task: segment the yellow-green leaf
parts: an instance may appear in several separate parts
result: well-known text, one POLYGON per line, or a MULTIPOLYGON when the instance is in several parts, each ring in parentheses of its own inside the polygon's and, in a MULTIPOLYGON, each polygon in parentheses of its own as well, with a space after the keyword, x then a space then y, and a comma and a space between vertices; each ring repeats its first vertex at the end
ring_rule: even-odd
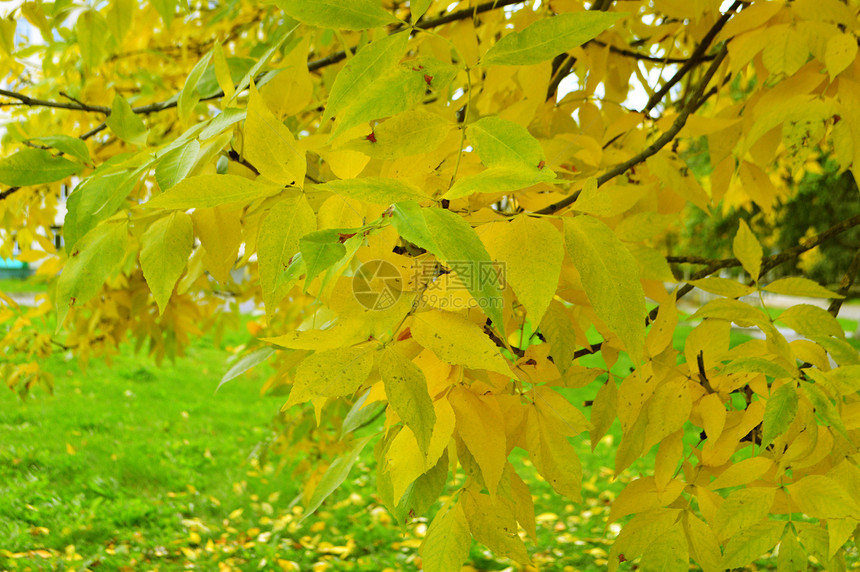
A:
POLYGON ((722 570, 741 568, 749 564, 774 547, 781 537, 785 526, 785 522, 767 521, 758 523, 742 531, 730 539, 725 549, 720 567, 722 570))
POLYGON ((250 89, 250 94, 244 131, 244 157, 265 177, 284 186, 303 186, 306 169, 306 155, 298 149, 295 138, 291 132, 266 106, 262 97, 252 82, 250 89))
POLYGON ((0 183, 16 187, 41 184, 59 181, 83 169, 83 165, 68 160, 62 157, 55 157, 45 150, 39 149, 24 149, 9 156, 0 159, 0 183))
POLYGON ((526 428, 526 443, 531 461, 540 474, 553 488, 558 493, 578 502, 581 496, 582 467, 576 451, 570 444, 565 436, 558 433, 551 428, 547 421, 536 407, 527 411, 526 428))
POLYGON ((140 261, 143 274, 159 308, 159 312, 163 313, 177 281, 182 274, 192 250, 194 240, 192 218, 184 212, 178 211, 156 220, 141 237, 141 246, 140 261))
POLYGON ((148 137, 148 132, 140 116, 136 114, 126 100, 117 93, 114 98, 111 108, 111 113, 105 120, 105 124, 121 139, 129 143, 136 145, 145 145, 148 137))
POLYGON ((150 208, 175 209, 206 208, 224 205, 232 205, 249 204, 254 201, 274 195, 282 191, 281 187, 252 180, 237 175, 199 175, 184 179, 165 192, 155 197, 142 206, 150 208))
POLYGON ((805 515, 815 518, 821 519, 844 518, 849 517, 856 518, 860 517, 860 508, 843 487, 833 479, 824 475, 809 475, 786 487, 791 498, 805 515))
POLYGON ((617 399, 618 393, 617 386, 613 380, 610 380, 601 386, 596 395, 592 405, 591 418, 590 418, 593 428, 590 432, 590 438, 592 450, 594 450, 599 442, 607 432, 617 416, 617 399))
POLYGON ((767 446, 772 440, 786 431, 796 415, 798 406, 798 399, 796 387, 791 382, 783 385, 771 393, 767 400, 763 420, 762 446, 767 446))
POLYGON ((769 513, 775 497, 776 489, 768 487, 752 487, 737 490, 729 495, 717 510, 714 523, 714 527, 720 539, 733 537, 739 532, 763 521, 769 513))
POLYGON ((110 33, 107 21, 97 10, 90 9, 85 11, 78 16, 75 26, 76 33, 82 61, 86 67, 91 70, 98 67, 104 60, 106 55, 105 51, 110 46, 108 38, 110 33))
POLYGON ((596 37, 626 14, 597 11, 586 11, 561 14, 548 18, 538 20, 524 29, 507 35, 493 45, 482 60, 482 65, 526 65, 535 64, 555 57, 559 54, 573 49, 596 37))
POLYGON ((344 481, 359 458, 360 454, 369 441, 378 436, 373 434, 357 440, 350 449, 339 456, 334 460, 320 480, 316 487, 300 520, 304 520, 318 509, 326 498, 332 494, 344 481))
POLYGON ((405 200, 425 200, 429 198, 417 187, 397 179, 377 177, 363 177, 354 179, 338 180, 333 180, 313 187, 314 190, 329 191, 339 196, 375 204, 388 205, 405 200))
POLYGON ((356 30, 362 30, 400 22, 395 16, 384 9, 377 0, 277 0, 277 5, 288 15, 305 24, 325 28, 356 30))
POLYGON ((125 221, 116 222, 110 221, 97 226, 80 239, 69 255, 69 259, 61 274, 57 284, 56 304, 57 308, 57 331, 61 328, 70 308, 83 305, 99 292, 108 278, 117 272, 127 253, 129 243, 128 226, 125 221))
POLYGON ((840 299, 845 297, 823 287, 817 283, 807 278, 801 277, 778 278, 763 288, 771 292, 792 296, 797 296, 817 298, 823 298, 840 299))
POLYGON ((825 55, 825 63, 829 74, 832 80, 840 73, 853 64, 857 56, 858 50, 857 40, 853 33, 837 33, 828 40, 825 55))
POLYGON ((745 221, 741 219, 738 231, 733 242, 733 250, 734 254, 740 261, 745 271, 750 275, 753 280, 758 281, 761 268, 761 261, 763 253, 762 248, 745 221))
POLYGON ((505 278, 516 294, 519 301, 525 308, 528 318, 534 323, 540 323, 555 293, 557 287, 565 252, 562 233, 548 221, 526 216, 519 216, 505 226, 503 231, 495 236, 493 242, 487 245, 491 256, 504 264, 505 278))
POLYGON ((183 87, 178 97, 177 108, 179 116, 182 120, 186 120, 190 117, 193 107, 199 102, 200 96, 197 86, 201 77, 209 65, 213 53, 209 50, 196 64, 189 74, 183 87))
POLYGON ((467 521, 461 505, 454 497, 441 508, 429 526, 421 547, 422 567, 425 572, 448 572, 460 569, 468 557, 472 540, 467 521))
POLYGON ((583 215, 566 219, 564 225, 567 250, 582 278, 582 282, 589 300, 598 316, 618 335, 636 365, 642 360, 645 337, 645 296, 639 278, 638 268, 634 258, 606 224, 588 215, 583 215))
POLYGON ((366 347, 352 347, 329 350, 315 353, 304 360, 297 369, 292 389, 288 400, 284 408, 303 403, 312 399, 347 396, 355 392, 367 378, 373 366, 373 350, 366 347))
POLYGON ((375 126, 373 132, 375 141, 371 141, 367 139, 357 140, 346 146, 346 148, 357 150, 373 158, 380 159, 391 159, 433 152, 445 139, 451 130, 451 123, 439 115, 421 108, 417 108, 404 111, 375 126))
POLYGON ((555 175, 550 169, 539 169, 535 167, 515 166, 508 166, 500 165, 488 168, 478 173, 460 178, 455 183, 443 196, 447 199, 453 199, 471 195, 475 193, 499 193, 515 191, 527 188, 542 182, 548 182, 555 179, 555 175))
POLYGON ((86 143, 79 138, 66 135, 50 135, 46 136, 33 138, 32 140, 54 148, 84 163, 88 164, 92 163, 86 143))
MULTIPOLYGON (((343 68, 336 76, 331 88, 322 122, 324 123, 337 115, 340 111, 353 102, 372 86, 374 82, 391 70, 404 55, 409 37, 408 33, 403 32, 386 36, 367 45, 350 58, 343 68)), ((292 0, 286 0, 286 3, 292 4, 292 0)))
POLYGON ((777 316, 776 320, 783 323, 802 335, 809 337, 821 335, 826 335, 844 339, 845 335, 842 327, 832 314, 821 308, 807 304, 798 304, 787 309, 777 316))
POLYGON ((514 515, 500 502, 487 495, 477 492, 474 487, 469 487, 463 495, 463 509, 473 537, 501 557, 510 558, 522 564, 528 564, 530 560, 524 544, 517 534, 518 528, 514 515))
POLYGON ((691 512, 687 512, 684 521, 684 528, 689 542, 691 557, 697 562, 704 572, 723 572, 720 567, 721 555, 719 544, 712 529, 703 521, 691 512))
POLYGON ((499 349, 481 329, 477 324, 455 313, 437 310, 414 314, 411 330, 413 336, 418 343, 434 352, 439 358, 448 363, 461 365, 473 369, 484 369, 506 375, 512 375, 506 359, 499 353, 499 349))
POLYGON ((467 126, 467 137, 474 147, 482 162, 488 167, 501 166, 509 167, 516 166, 538 169, 545 157, 542 147, 535 137, 531 135, 527 129, 516 123, 496 116, 489 116, 481 119, 467 126))
POLYGON ((572 365, 576 348, 576 332, 572 324, 572 318, 562 303, 552 299, 540 323, 540 331, 546 339, 550 346, 550 353, 558 370, 563 374, 572 365))
POLYGON ((702 279, 689 281, 690 284, 710 293, 731 298, 737 298, 746 296, 756 291, 754 287, 743 284, 734 280, 716 277, 709 277, 702 279))
POLYGON ((316 217, 304 194, 294 194, 275 204, 261 223, 257 241, 257 250, 259 261, 260 284, 267 313, 271 316, 286 292, 283 287, 277 288, 278 277, 285 271, 294 255, 299 251, 299 240, 304 236, 316 230, 316 217))
POLYGON ((808 555, 800 543, 791 527, 787 527, 780 541, 778 558, 777 563, 777 572, 806 572, 808 565, 808 555))
POLYGON ((420 448, 424 451, 428 449, 436 418, 432 401, 429 395, 425 376, 421 369, 394 347, 387 347, 381 353, 378 360, 378 368, 383 381, 387 398, 391 406, 403 422, 414 434, 420 448))
POLYGON ((164 154, 160 159, 155 171, 155 176, 159 186, 162 191, 166 191, 185 178, 190 172, 197 160, 200 152, 200 143, 196 140, 191 140, 190 142, 175 148, 164 154))

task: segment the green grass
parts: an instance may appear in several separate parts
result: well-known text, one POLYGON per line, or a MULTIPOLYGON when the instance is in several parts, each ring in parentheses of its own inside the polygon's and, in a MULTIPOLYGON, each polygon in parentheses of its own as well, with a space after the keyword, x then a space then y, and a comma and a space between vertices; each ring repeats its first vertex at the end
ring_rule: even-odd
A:
POLYGON ((21 279, 7 278, 0 279, 0 292, 9 294, 26 292, 29 293, 41 293, 47 291, 47 284, 34 275, 29 277, 21 279))
MULTIPOLYGON (((327 563, 334 570, 419 570, 418 546, 428 521, 421 518, 401 532, 375 498, 373 448, 368 446, 348 479, 314 516, 299 524, 300 508, 292 503, 303 490, 306 473, 302 454, 290 459, 279 472, 273 464, 259 466, 252 454, 273 434, 272 420, 284 397, 259 397, 264 371, 234 380, 215 393, 229 354, 206 337, 194 345, 185 357, 162 367, 124 347, 112 366, 95 362, 83 373, 69 355, 57 354, 40 365, 56 376, 54 397, 38 391, 22 403, 12 391, 0 396, 0 570, 68 569, 225 570, 291 569, 293 563, 304 570, 327 563)), ((584 465, 583 503, 574 504, 556 495, 548 484, 538 477, 523 451, 516 449, 510 457, 521 476, 531 485, 538 522, 538 543, 527 543, 535 561, 543 570, 603 570, 616 527, 607 527, 608 506, 632 476, 650 471, 655 451, 636 462, 625 477, 613 481, 614 453, 621 436, 618 421, 592 454, 586 435, 572 442, 584 465)), ((512 563, 493 558, 475 543, 470 556, 471 565, 478 570, 502 570, 512 563)), ((587 387, 564 392, 579 407, 594 396, 601 378, 587 387)), ((680 348, 692 327, 681 325, 675 335, 674 346, 680 348)), ((612 370, 623 376, 631 364, 622 357, 612 370)), ((583 359, 583 365, 604 366, 601 356, 583 359)), ((691 427, 685 440, 696 441, 699 429, 691 427)), ((235 333, 225 343, 236 345, 245 340, 235 333)), ((749 338, 733 333, 733 344, 749 338)))

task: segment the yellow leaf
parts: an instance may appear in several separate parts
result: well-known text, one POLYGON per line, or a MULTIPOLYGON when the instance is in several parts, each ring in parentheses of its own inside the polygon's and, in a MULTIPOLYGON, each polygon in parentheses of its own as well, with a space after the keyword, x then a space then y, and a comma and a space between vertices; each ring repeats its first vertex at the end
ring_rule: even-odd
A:
POLYGON ((720 548, 713 530, 703 521, 691 512, 685 513, 684 526, 690 546, 691 556, 700 566, 704 572, 721 572, 720 564, 721 556, 720 548))
POLYGON ((785 527, 786 522, 764 521, 753 525, 743 530, 738 534, 730 539, 725 548, 720 566, 723 569, 743 568, 774 547, 779 540, 785 527))
POLYGON ((534 408, 528 411, 526 422, 526 441, 530 458, 536 469, 558 493, 566 496, 572 500, 577 501, 581 498, 581 488, 582 470, 580 462, 575 450, 568 442, 565 437, 554 432, 538 409, 534 408))
POLYGON ((819 298, 841 299, 845 297, 832 291, 807 278, 799 277, 793 277, 781 278, 773 281, 763 288, 767 291, 790 296, 797 296, 819 298))
POLYGON ((492 497, 478 492, 474 487, 468 487, 462 497, 463 509, 473 537, 479 542, 491 549, 497 555, 512 559, 522 564, 527 564, 530 560, 524 544, 517 534, 518 529, 516 521, 511 511, 498 500, 494 501, 492 497))
POLYGON ((504 432, 500 432, 499 428, 504 426, 504 420, 498 404, 492 396, 479 396, 466 389, 458 387, 452 390, 448 397, 456 416, 457 423, 456 428, 458 433, 479 465, 486 486, 491 496, 495 498, 499 482, 507 461, 507 445, 504 432))
POLYGON ((640 282, 638 269, 635 259, 607 225, 597 219, 587 215, 564 219, 565 239, 568 252, 581 276, 586 293, 597 314, 620 338, 635 365, 641 362, 645 338, 645 296, 640 282))
POLYGON ((762 60, 766 68, 773 74, 780 74, 793 75, 805 64, 809 55, 805 39, 801 34, 786 24, 773 26, 767 30, 768 40, 762 53, 762 60))
POLYGON ((504 276, 515 292, 520 303, 524 306, 529 319, 534 323, 540 322, 556 291, 564 257, 564 244, 561 232, 548 221, 526 216, 518 216, 510 223, 504 226, 502 231, 494 235, 491 243, 485 243, 491 257, 504 263, 504 276))
POLYGON ((724 428, 727 415, 726 408, 717 394, 707 394, 697 403, 697 411, 701 415, 703 423, 703 428, 708 438, 714 442, 718 439, 724 428))
POLYGON ((717 510, 714 525, 716 531, 720 539, 724 539, 732 537, 739 532, 763 521, 770 512, 775 497, 776 489, 768 487, 752 487, 738 490, 731 493, 717 510))
POLYGON ((617 387, 615 381, 611 379, 601 386, 592 404, 591 421, 593 428, 590 432, 590 437, 592 450, 594 450, 600 440, 606 433, 614 421, 617 414, 617 387))
POLYGON ((419 313, 414 316, 411 329, 414 339, 424 347, 433 351, 439 358, 448 363, 462 365, 472 369, 484 369, 506 375, 512 375, 507 362, 501 355, 497 346, 483 333, 478 325, 454 313, 437 310, 419 313))
POLYGON ((753 457, 738 462, 731 465, 710 484, 709 488, 713 490, 724 488, 735 487, 748 484, 760 478, 773 468, 774 464, 772 460, 764 457, 753 457))
POLYGON ((228 210, 226 206, 213 208, 198 208, 191 214, 196 233, 205 251, 203 261, 206 268, 219 283, 225 284, 230 281, 230 271, 236 263, 241 242, 241 220, 228 210))
POLYGON ((244 154, 247 160, 265 177, 281 185, 303 187, 306 168, 306 159, 303 151, 299 149, 292 133, 267 107, 262 97, 252 83, 244 132, 244 154))
POLYGON ((708 277, 703 279, 689 281, 690 284, 707 292, 714 294, 731 298, 737 298, 749 295, 755 292, 755 288, 741 283, 735 280, 717 277, 708 277))
POLYGON ((216 42, 213 47, 212 52, 212 56, 216 79, 224 94, 225 101, 229 101, 232 97, 235 91, 233 82, 227 62, 220 42, 216 42))
POLYGON ((840 33, 830 38, 827 44, 825 56, 825 63, 829 74, 832 80, 849 66, 853 64, 857 56, 858 50, 857 39, 853 34, 845 33, 840 33))
POLYGON ((66 443, 66 450, 67 454, 72 455, 76 455, 76 451, 75 449, 70 443, 66 443))
POLYGON ((734 238, 733 247, 734 254, 740 261, 745 271, 750 275, 753 280, 757 281, 759 277, 761 266, 761 261, 763 252, 761 246, 749 228, 745 220, 741 219, 738 232, 734 238))
POLYGON ((187 263, 193 247, 193 226, 191 217, 183 212, 175 211, 166 217, 160 218, 151 225, 141 237, 141 247, 140 260, 142 271, 159 309, 159 313, 163 313, 175 286, 187 263))
POLYGON ((822 475, 809 475, 786 487, 791 498, 805 515, 815 518, 824 519, 851 517, 856 518, 860 517, 860 507, 836 481, 829 477, 822 475))
POLYGON ((678 314, 675 302, 675 293, 672 293, 667 299, 662 302, 659 308, 657 316, 652 325, 646 339, 646 345, 649 355, 656 356, 672 344, 675 330, 678 324, 678 314))

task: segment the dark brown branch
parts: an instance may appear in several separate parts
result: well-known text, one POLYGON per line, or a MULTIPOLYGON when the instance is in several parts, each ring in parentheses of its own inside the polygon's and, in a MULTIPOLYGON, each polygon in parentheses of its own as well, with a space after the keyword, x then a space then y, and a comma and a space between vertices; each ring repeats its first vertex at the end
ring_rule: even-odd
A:
MULTIPOLYGON (((617 165, 602 175, 597 180, 597 187, 601 186, 652 156, 673 140, 685 125, 688 118, 705 100, 704 92, 708 84, 728 53, 725 45, 713 61, 685 106, 670 128, 648 147, 629 160, 617 165)), ((581 191, 577 191, 563 199, 535 212, 539 214, 552 214, 576 201, 581 191)))
MULTIPOLYGON (((610 52, 627 57, 643 61, 666 64, 687 64, 693 56, 680 58, 678 57, 660 56, 654 56, 633 51, 606 44, 607 43, 594 39, 589 42, 602 47, 608 47, 610 52)), ((714 60, 715 55, 703 55, 698 61, 702 62, 714 60)))
POLYGON ((4 200, 9 196, 20 190, 23 187, 10 187, 10 188, 4 191, 0 192, 0 200, 4 200))
POLYGON ((851 289, 857 276, 860 271, 860 248, 856 252, 848 269, 841 279, 840 286, 837 292, 842 298, 834 299, 828 308, 828 312, 837 317, 842 305, 849 294, 851 289))
POLYGON ((570 74, 576 62, 576 58, 569 56, 567 56, 559 67, 552 79, 548 87, 545 102, 555 97, 556 92, 562 80, 570 74))
POLYGON ((711 43, 739 7, 743 5, 742 0, 736 0, 707 33, 688 60, 663 86, 651 96, 642 112, 647 117, 653 109, 665 96, 673 86, 703 61, 705 54, 711 43))
POLYGON ((20 101, 23 105, 35 107, 45 107, 81 111, 101 113, 106 115, 110 115, 110 108, 103 106, 98 106, 86 104, 75 100, 71 102, 62 102, 38 99, 34 98, 12 91, 4 89, 0 89, 0 95, 20 101))

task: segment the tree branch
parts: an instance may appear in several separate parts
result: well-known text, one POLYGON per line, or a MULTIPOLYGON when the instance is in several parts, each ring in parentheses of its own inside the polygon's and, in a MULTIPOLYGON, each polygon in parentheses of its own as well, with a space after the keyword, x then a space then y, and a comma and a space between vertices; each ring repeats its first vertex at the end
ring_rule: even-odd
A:
POLYGON ((45 107, 81 111, 92 112, 110 115, 110 108, 103 106, 92 105, 86 104, 76 100, 69 102, 62 102, 38 99, 30 97, 20 93, 4 89, 0 89, 0 95, 20 101, 22 105, 37 107, 45 107))
POLYGON ((848 269, 841 279, 839 291, 838 289, 837 293, 844 297, 833 300, 828 308, 828 312, 832 314, 834 318, 837 317, 843 303, 850 292, 850 290, 860 270, 860 248, 855 253, 854 257, 848 269))
MULTIPOLYGON (((710 81, 722 63, 727 54, 727 48, 724 46, 715 58, 699 83, 697 88, 671 127, 647 148, 629 160, 617 165, 596 179, 599 187, 655 154, 674 139, 684 126, 688 118, 705 100, 704 91, 710 81)), ((581 191, 577 191, 563 199, 537 211, 536 214, 552 214, 576 201, 581 191)))
POLYGON ((723 14, 703 38, 701 42, 685 64, 656 92, 651 96, 642 112, 647 117, 653 109, 665 96, 676 83, 702 62, 706 51, 716 36, 722 29, 738 8, 743 4, 742 0, 736 0, 724 14, 723 14))
MULTIPOLYGON (((610 52, 634 59, 656 63, 671 64, 687 64, 692 58, 692 56, 683 58, 664 56, 665 57, 653 56, 617 47, 596 39, 594 39, 589 42, 602 47, 608 47, 610 52)), ((715 55, 703 55, 698 61, 702 62, 714 60, 715 55)))

